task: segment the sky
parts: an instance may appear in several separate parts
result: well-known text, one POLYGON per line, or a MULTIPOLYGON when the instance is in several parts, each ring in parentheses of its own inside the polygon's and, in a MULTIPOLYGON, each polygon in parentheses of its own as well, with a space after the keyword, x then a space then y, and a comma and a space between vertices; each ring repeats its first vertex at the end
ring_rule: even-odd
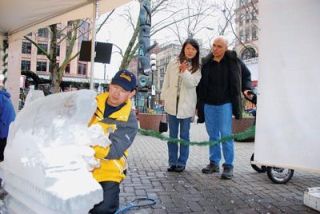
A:
MULTIPOLYGON (((107 42, 115 44, 124 49, 127 45, 129 41, 132 31, 128 30, 129 26, 127 22, 122 18, 117 17, 119 16, 112 16, 110 21, 109 21, 103 26, 101 30, 97 35, 96 40, 100 42, 107 42)), ((117 49, 113 46, 113 53, 111 58, 111 62, 105 66, 101 63, 95 63, 95 70, 94 72, 95 78, 104 79, 104 67, 106 67, 106 79, 111 79, 118 69, 120 65, 122 59, 120 55, 116 53, 114 53, 117 49)), ((139 12, 139 2, 133 1, 116 9, 116 13, 120 13, 125 10, 129 7, 132 8, 133 16, 137 17, 139 12)), ((105 19, 106 15, 102 15, 97 22, 100 23, 105 19)))

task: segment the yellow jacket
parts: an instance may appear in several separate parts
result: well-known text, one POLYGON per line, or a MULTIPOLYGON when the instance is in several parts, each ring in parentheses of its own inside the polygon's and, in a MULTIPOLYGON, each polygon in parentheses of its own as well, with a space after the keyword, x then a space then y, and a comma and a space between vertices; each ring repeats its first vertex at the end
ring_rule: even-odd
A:
POLYGON ((89 126, 95 124, 99 124, 103 129, 105 133, 109 133, 109 138, 112 144, 104 148, 100 146, 94 146, 95 154, 96 158, 100 159, 100 167, 93 170, 93 175, 95 179, 99 182, 106 181, 112 181, 120 183, 125 177, 127 166, 127 158, 128 152, 127 150, 132 143, 137 132, 138 128, 137 120, 134 113, 131 110, 132 104, 130 100, 129 100, 118 110, 110 115, 106 118, 104 118, 104 114, 106 101, 109 95, 108 93, 102 93, 96 97, 97 105, 97 109, 95 113, 89 122, 89 126))

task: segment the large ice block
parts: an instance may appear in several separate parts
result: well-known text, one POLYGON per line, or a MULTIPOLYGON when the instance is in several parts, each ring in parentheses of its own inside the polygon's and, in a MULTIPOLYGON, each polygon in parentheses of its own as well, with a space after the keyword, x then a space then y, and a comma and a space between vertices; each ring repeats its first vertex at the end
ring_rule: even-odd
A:
POLYGON ((95 180, 87 167, 97 163, 94 158, 94 152, 89 145, 105 144, 109 143, 108 138, 98 126, 88 128, 88 123, 96 109, 96 92, 89 90, 81 90, 50 95, 45 97, 35 93, 39 97, 33 97, 18 114, 10 129, 7 146, 4 153, 5 157, 2 167, 4 179, 4 188, 8 192, 9 196, 6 203, 9 213, 44 213, 48 214, 75 213, 87 213, 97 203, 101 201, 103 196, 101 187, 95 180), (102 143, 101 139, 106 139, 102 143))

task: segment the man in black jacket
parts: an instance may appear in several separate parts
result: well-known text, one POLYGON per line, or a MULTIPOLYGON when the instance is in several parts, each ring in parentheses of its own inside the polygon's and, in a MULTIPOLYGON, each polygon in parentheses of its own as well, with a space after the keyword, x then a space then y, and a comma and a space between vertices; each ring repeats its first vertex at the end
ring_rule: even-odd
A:
MULTIPOLYGON (((233 114, 237 120, 241 118, 241 92, 246 96, 251 97, 248 93, 251 88, 251 77, 250 72, 243 62, 237 58, 236 53, 228 50, 228 44, 226 39, 222 37, 218 37, 213 41, 212 52, 203 61, 202 71, 201 69, 202 77, 197 89, 199 102, 202 103, 206 128, 210 139, 210 141, 216 141, 226 136, 230 136, 232 133, 232 116, 233 114)), ((222 147, 223 156, 225 161, 223 165, 223 172, 221 176, 222 179, 231 179, 233 176, 234 144, 232 140, 228 141, 210 146, 209 153, 209 158, 210 162, 206 167, 202 169, 202 173, 209 174, 219 171, 219 165, 221 158, 221 145, 222 147)))

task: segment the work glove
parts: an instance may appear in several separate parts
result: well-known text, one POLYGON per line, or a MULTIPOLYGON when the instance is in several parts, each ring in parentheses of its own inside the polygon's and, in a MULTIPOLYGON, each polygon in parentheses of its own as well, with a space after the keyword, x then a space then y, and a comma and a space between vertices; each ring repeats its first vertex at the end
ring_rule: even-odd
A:
POLYGON ((105 147, 106 147, 111 144, 111 141, 109 139, 109 134, 104 132, 103 128, 100 125, 96 124, 89 127, 90 145, 99 145, 105 147))
POLYGON ((86 167, 90 172, 94 170, 95 169, 100 167, 100 159, 98 159, 91 157, 83 157, 84 160, 86 164, 86 167))
POLYGON ((83 159, 87 169, 91 172, 92 171, 96 168, 99 168, 100 166, 100 159, 95 158, 94 153, 95 155, 95 152, 92 148, 87 146, 82 146, 80 150, 80 154, 82 158, 83 159))

